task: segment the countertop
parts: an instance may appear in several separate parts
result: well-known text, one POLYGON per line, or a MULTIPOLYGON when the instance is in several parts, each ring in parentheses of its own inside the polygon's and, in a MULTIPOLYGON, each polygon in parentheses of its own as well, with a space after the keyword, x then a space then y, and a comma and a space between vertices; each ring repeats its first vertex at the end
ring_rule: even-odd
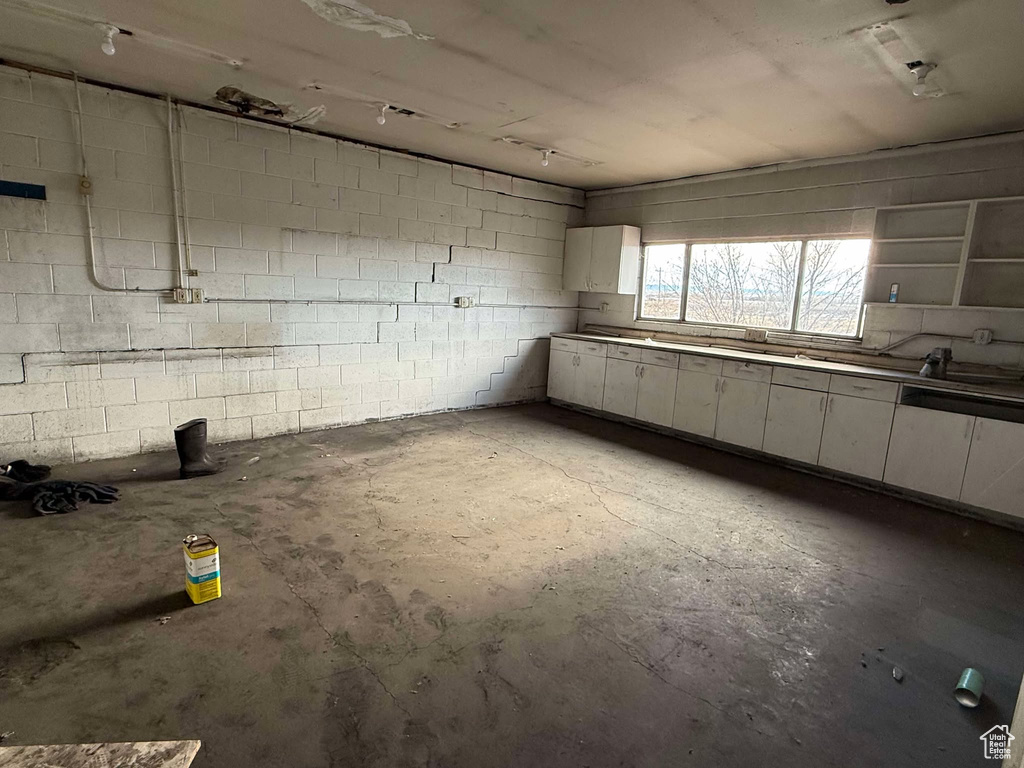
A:
POLYGON ((1024 384, 1011 382, 1005 383, 981 383, 923 378, 914 373, 881 367, 868 366, 762 353, 716 346, 706 346, 583 333, 556 333, 551 336, 595 342, 664 350, 745 362, 788 367, 891 381, 923 388, 957 392, 965 394, 1005 400, 1024 401, 1024 384))

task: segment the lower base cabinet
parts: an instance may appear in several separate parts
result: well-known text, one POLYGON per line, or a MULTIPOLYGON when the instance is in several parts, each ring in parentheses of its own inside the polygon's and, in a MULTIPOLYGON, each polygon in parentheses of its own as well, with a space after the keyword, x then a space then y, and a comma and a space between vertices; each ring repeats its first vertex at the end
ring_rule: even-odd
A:
POLYGON ((574 387, 574 395, 570 400, 586 407, 599 410, 603 405, 604 387, 606 372, 606 357, 582 353, 577 355, 577 362, 574 387))
POLYGON ((566 401, 573 401, 576 368, 575 363, 576 356, 574 352, 551 349, 549 357, 549 366, 547 386, 547 393, 549 398, 566 401))
POLYGON ((599 411, 603 405, 606 357, 551 348, 549 359, 549 368, 547 390, 548 398, 576 403, 599 411))
POLYGON ((947 499, 959 500, 976 417, 960 414, 902 405, 896 405, 883 479, 884 483, 947 499))
POLYGON ((712 439, 715 434, 719 398, 720 376, 696 371, 678 370, 672 428, 712 439))
POLYGON ((762 451, 809 464, 817 463, 828 396, 823 392, 784 386, 771 385, 762 451))
POLYGON ((881 482, 885 469, 886 457, 895 407, 894 403, 833 394, 828 397, 818 461, 819 466, 881 482))
POLYGON ((672 427, 678 369, 645 363, 641 365, 636 414, 636 418, 641 421, 666 427, 672 427))
POLYGON ((724 442, 756 450, 762 449, 770 387, 768 383, 725 377, 720 379, 718 407, 716 417, 715 438, 724 442))
POLYGON ((965 503, 1019 517, 1024 517, 1024 424, 1002 421, 979 417, 975 426, 960 500, 965 503))
POLYGON ((635 418, 640 377, 639 374, 640 364, 634 361, 608 358, 604 386, 603 410, 622 416, 635 418))
POLYGON ((932 496, 1024 519, 1024 424, 895 402, 900 390, 896 382, 837 374, 801 376, 757 363, 740 363, 693 355, 594 342, 557 338, 552 340, 547 393, 551 398, 769 454, 932 496))

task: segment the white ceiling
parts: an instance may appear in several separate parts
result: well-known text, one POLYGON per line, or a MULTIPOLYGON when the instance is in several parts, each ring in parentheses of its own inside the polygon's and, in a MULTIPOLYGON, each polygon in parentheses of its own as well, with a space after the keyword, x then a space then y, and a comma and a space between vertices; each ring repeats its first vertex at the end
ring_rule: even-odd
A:
POLYGON ((1024 22, 1020 0, 913 0, 898 6, 878 0, 594 0, 579 2, 540 0, 368 0, 370 9, 350 0, 46 0, 60 14, 40 14, 38 0, 0 0, 0 56, 42 66, 77 70, 85 76, 206 103, 226 83, 298 108, 327 105, 317 129, 534 178, 590 189, 1024 128, 1024 22), (950 95, 937 99, 914 98, 911 75, 864 29, 889 19, 909 52, 940 67, 931 75, 950 95), (455 129, 394 115, 378 127, 372 102, 387 102, 463 124, 455 129), (500 141, 510 135, 595 162, 587 165, 556 156, 542 169, 538 153, 500 141), (87 21, 104 20, 136 34, 118 39, 116 56, 100 53, 101 35, 87 21), (356 21, 345 27, 312 10, 334 2, 334 13, 356 21), (237 70, 200 50, 245 62, 237 70), (378 23, 379 34, 366 19, 371 12, 392 18, 378 23))

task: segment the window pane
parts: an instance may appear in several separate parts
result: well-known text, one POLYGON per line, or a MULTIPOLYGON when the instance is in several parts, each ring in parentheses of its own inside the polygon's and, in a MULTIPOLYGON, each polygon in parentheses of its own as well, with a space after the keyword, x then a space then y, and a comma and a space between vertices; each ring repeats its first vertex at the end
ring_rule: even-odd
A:
POLYGON ((786 242, 705 244, 692 246, 686 315, 686 321, 727 324, 780 329, 789 329, 791 324, 801 243, 797 241, 786 242))
POLYGON ((820 240, 808 242, 797 329, 803 331, 841 335, 856 335, 861 311, 863 287, 870 243, 867 239, 847 240, 820 240))
POLYGON ((645 248, 645 265, 642 298, 641 317, 679 320, 681 301, 686 246, 682 243, 668 245, 652 245, 645 248))

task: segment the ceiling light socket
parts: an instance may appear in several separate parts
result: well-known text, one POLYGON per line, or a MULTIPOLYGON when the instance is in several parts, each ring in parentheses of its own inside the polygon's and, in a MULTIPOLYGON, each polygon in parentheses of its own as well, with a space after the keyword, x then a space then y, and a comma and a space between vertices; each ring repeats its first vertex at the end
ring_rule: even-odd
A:
POLYGON ((101 51, 108 56, 113 56, 116 52, 114 41, 115 36, 119 35, 121 31, 119 27, 110 24, 102 23, 96 23, 95 27, 100 30, 104 37, 101 47, 101 51))
POLYGON ((386 122, 386 112, 389 110, 390 106, 389 104, 383 104, 380 108, 380 114, 377 116, 376 121, 379 125, 384 125, 386 122))
POLYGON ((916 78, 912 91, 913 95, 917 97, 938 97, 946 94, 938 84, 927 80, 929 74, 938 67, 936 64, 917 61, 908 63, 907 65, 911 72, 916 78))

